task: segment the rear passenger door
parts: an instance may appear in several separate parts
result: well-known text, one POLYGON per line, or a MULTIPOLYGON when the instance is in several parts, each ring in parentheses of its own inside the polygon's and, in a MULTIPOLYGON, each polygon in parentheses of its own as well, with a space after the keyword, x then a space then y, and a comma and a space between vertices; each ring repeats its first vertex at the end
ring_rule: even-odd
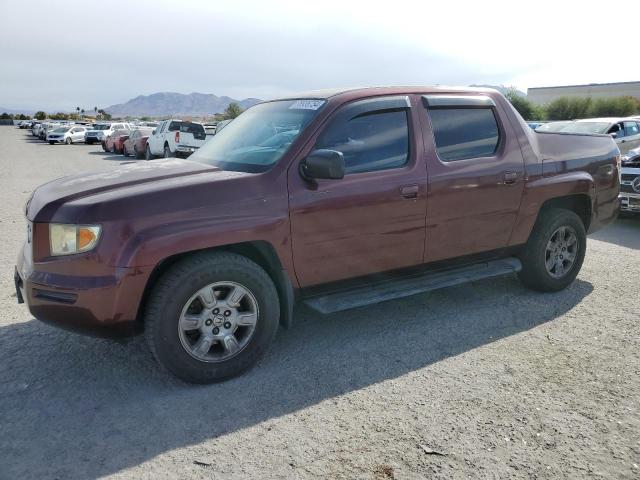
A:
POLYGON ((427 228, 425 252, 425 261, 429 262, 499 249, 507 246, 519 209, 524 185, 524 161, 519 145, 502 109, 489 96, 449 95, 428 95, 422 97, 423 105, 422 116, 429 183, 427 205, 427 228))
POLYGON ((618 145, 621 153, 625 153, 630 150, 636 148, 640 145, 640 124, 635 121, 623 121, 624 129, 624 137, 620 141, 618 145))

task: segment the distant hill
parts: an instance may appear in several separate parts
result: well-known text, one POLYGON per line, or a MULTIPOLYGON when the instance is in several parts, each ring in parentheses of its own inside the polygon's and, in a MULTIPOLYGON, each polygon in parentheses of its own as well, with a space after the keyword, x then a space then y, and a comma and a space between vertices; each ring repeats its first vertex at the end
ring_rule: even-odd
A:
POLYGON ((236 102, 244 109, 256 104, 262 100, 254 98, 249 98, 242 100, 236 100, 227 96, 217 96, 213 94, 194 93, 188 94, 183 94, 171 92, 162 92, 149 95, 142 95, 134 98, 124 103, 115 105, 105 108, 105 111, 114 116, 151 116, 184 115, 204 116, 223 112, 230 103, 236 102))
MULTIPOLYGON (((504 95, 508 90, 509 92, 510 88, 503 85, 499 85, 479 84, 473 84, 469 86, 472 87, 491 88, 497 90, 504 95)), ((526 93, 516 89, 517 90, 515 90, 518 95, 522 97, 527 97, 526 93)))

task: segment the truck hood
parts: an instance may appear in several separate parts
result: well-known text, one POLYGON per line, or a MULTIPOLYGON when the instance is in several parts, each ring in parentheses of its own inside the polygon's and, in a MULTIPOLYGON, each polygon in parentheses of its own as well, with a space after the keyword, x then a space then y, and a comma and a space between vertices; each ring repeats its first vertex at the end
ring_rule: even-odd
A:
POLYGON ((36 189, 27 204, 26 211, 27 218, 32 221, 47 221, 54 212, 65 203, 91 196, 127 187, 165 180, 171 178, 192 176, 207 172, 222 172, 217 168, 204 164, 182 159, 171 159, 149 162, 142 162, 125 165, 111 171, 89 173, 64 177, 45 184, 36 189))

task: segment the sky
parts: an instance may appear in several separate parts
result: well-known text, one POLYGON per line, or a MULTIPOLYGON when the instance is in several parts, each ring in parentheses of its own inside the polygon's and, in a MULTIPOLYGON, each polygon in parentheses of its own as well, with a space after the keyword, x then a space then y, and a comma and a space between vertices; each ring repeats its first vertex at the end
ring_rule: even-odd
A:
POLYGON ((634 19, 640 18, 640 2, 626 2, 623 10, 607 10, 605 3, 592 1, 530 0, 496 1, 492 0, 406 1, 259 1, 133 0, 86 1, 0 0, 0 108, 70 111, 79 106, 87 111, 126 101, 136 96, 166 91, 212 93, 240 99, 248 97, 271 98, 300 91, 338 87, 385 85, 458 85, 485 84, 515 86, 525 92, 528 87, 640 80, 640 65, 634 19))

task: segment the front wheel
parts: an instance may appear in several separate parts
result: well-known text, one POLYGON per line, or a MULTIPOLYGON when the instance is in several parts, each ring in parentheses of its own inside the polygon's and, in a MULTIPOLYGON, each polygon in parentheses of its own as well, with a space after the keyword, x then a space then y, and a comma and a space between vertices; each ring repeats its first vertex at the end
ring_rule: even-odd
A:
POLYGON ((214 254, 199 254, 175 264, 159 279, 150 296, 144 315, 146 338, 152 353, 161 365, 181 379, 193 383, 210 383, 224 380, 238 375, 254 365, 270 346, 275 336, 279 321, 279 304, 277 291, 270 277, 260 266, 245 257, 236 254, 219 252, 214 254))
POLYGON ((124 157, 129 157, 129 153, 127 151, 126 144, 123 145, 122 153, 124 157))
POLYGON ((152 154, 149 146, 147 145, 145 149, 145 159, 148 161, 153 159, 154 158, 152 154))
POLYGON ((48 142, 50 145, 54 145, 56 143, 54 141, 50 141, 48 142))
POLYGON ((66 138, 64 143, 67 145, 71 145, 72 143, 72 139, 69 137, 66 138))
POLYGON ((579 216, 570 210, 553 208, 543 211, 538 219, 531 235, 520 256, 523 267, 518 276, 527 287, 544 292, 554 292, 564 289, 574 281, 580 270, 583 262, 586 248, 586 235, 585 228, 579 216))

